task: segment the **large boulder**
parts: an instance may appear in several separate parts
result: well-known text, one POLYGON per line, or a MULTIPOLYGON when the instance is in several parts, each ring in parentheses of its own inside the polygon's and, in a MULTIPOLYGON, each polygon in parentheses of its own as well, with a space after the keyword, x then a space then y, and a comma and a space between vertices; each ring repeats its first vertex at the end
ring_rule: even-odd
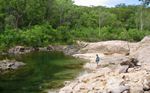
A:
POLYGON ((142 62, 146 63, 150 63, 150 46, 142 46, 144 47, 140 49, 136 52, 135 57, 140 61, 138 62, 144 63, 142 62))
POLYGON ((90 43, 85 47, 80 50, 80 53, 93 53, 97 52, 106 54, 107 55, 116 53, 123 54, 128 54, 129 52, 129 47, 128 42, 122 41, 108 41, 104 42, 100 42, 94 43, 90 43))
POLYGON ((149 63, 150 61, 150 36, 146 36, 140 43, 139 41, 139 47, 136 49, 138 50, 133 53, 134 55, 133 56, 137 59, 139 59, 137 60, 141 63, 149 63))
POLYGON ((141 40, 141 43, 150 43, 150 36, 147 36, 145 37, 141 40))

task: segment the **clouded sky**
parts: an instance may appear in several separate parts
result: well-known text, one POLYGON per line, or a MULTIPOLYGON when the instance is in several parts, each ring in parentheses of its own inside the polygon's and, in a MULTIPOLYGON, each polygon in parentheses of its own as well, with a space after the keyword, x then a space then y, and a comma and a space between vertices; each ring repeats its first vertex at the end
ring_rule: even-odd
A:
POLYGON ((74 0, 75 4, 85 6, 89 6, 93 5, 96 6, 100 5, 103 6, 112 7, 116 5, 121 3, 125 3, 127 5, 136 5, 140 3, 139 0, 74 0))

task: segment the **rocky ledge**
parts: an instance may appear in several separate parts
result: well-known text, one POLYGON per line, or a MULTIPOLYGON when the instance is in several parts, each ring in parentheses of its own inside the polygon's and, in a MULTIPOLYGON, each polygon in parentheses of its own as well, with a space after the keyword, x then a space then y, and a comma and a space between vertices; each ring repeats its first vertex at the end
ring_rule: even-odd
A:
POLYGON ((65 87, 61 88, 59 92, 60 93, 150 93, 150 37, 148 36, 141 41, 142 42, 132 43, 124 41, 111 41, 92 43, 87 43, 85 42, 87 46, 84 47, 78 51, 78 54, 72 55, 75 57, 85 59, 89 61, 84 65, 84 69, 88 69, 89 72, 79 77, 78 77, 73 81, 66 83, 65 82, 65 87), (99 54, 100 58, 101 58, 99 66, 96 65, 95 60, 96 54, 99 54))
MULTIPOLYGON (((8 50, 8 53, 9 54, 24 54, 29 53, 33 51, 58 51, 62 52, 67 55, 72 55, 77 53, 78 51, 79 49, 80 51, 81 45, 80 47, 77 43, 77 45, 49 45, 46 47, 35 47, 37 48, 30 47, 20 46, 16 46, 8 50)), ((7 54, 7 53, 3 53, 3 54, 7 54)))
POLYGON ((0 74, 8 72, 12 70, 15 70, 25 65, 26 64, 22 62, 18 62, 14 60, 3 60, 1 61, 0 62, 0 74))

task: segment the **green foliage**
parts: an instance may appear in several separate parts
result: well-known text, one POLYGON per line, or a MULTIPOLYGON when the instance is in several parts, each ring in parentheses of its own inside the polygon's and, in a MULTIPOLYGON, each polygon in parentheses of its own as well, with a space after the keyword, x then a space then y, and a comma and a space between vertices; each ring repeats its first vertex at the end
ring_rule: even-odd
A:
MULTIPOLYGON (((0 0, 0 50, 5 49, 17 45, 34 46, 32 47, 45 46, 49 44, 72 44, 76 40, 94 41, 111 40, 116 40, 118 39, 132 41, 139 41, 146 35, 150 34, 150 7, 146 7, 141 13, 141 6, 137 5, 138 6, 127 6, 124 4, 120 4, 113 8, 109 8, 100 6, 93 7, 78 6, 74 5, 72 0, 0 0), (142 26, 143 31, 140 31, 142 26), (141 15, 142 12, 142 17, 139 18, 141 15)), ((149 0, 140 0, 144 4, 148 3, 149 5, 149 0)))
POLYGON ((0 49, 5 49, 6 46, 8 48, 16 45, 20 45, 29 46, 38 47, 45 46, 49 44, 61 43, 66 42, 71 43, 72 41, 73 40, 69 37, 71 37, 69 33, 66 33, 66 31, 59 31, 52 28, 53 27, 47 24, 43 24, 45 25, 36 25, 29 29, 21 30, 8 30, 6 31, 2 34, 0 34, 0 39, 1 37, 0 41, 1 45, 0 49))
POLYGON ((64 42, 68 43, 69 44, 73 43, 73 38, 68 27, 66 26, 61 26, 58 28, 58 32, 59 30, 61 35, 59 36, 61 36, 61 40, 64 42))
POLYGON ((122 40, 133 41, 131 42, 135 41, 139 41, 147 35, 150 35, 150 31, 140 31, 137 29, 131 29, 127 31, 126 29, 122 28, 114 28, 108 27, 104 27, 100 29, 98 28, 94 29, 96 28, 83 28, 77 31, 75 30, 73 30, 73 34, 74 38, 76 38, 78 40, 83 40, 91 42, 95 41, 99 41, 114 40, 122 40))

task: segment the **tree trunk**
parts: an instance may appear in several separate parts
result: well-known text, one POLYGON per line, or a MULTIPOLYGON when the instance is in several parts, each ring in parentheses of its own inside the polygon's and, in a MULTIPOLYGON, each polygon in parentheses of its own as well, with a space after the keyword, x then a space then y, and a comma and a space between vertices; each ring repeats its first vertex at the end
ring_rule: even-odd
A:
POLYGON ((28 25, 28 27, 32 27, 31 26, 33 20, 31 20, 28 25))
POLYGON ((140 21, 140 30, 143 31, 144 24, 143 21, 143 6, 142 4, 141 8, 140 21))
POLYGON ((101 24, 101 20, 99 15, 99 34, 98 35, 100 36, 101 24))
POLYGON ((17 14, 15 25, 15 28, 18 29, 19 17, 17 14))
POLYGON ((60 25, 61 27, 62 23, 63 17, 62 19, 63 13, 63 7, 61 7, 60 10, 60 25))

